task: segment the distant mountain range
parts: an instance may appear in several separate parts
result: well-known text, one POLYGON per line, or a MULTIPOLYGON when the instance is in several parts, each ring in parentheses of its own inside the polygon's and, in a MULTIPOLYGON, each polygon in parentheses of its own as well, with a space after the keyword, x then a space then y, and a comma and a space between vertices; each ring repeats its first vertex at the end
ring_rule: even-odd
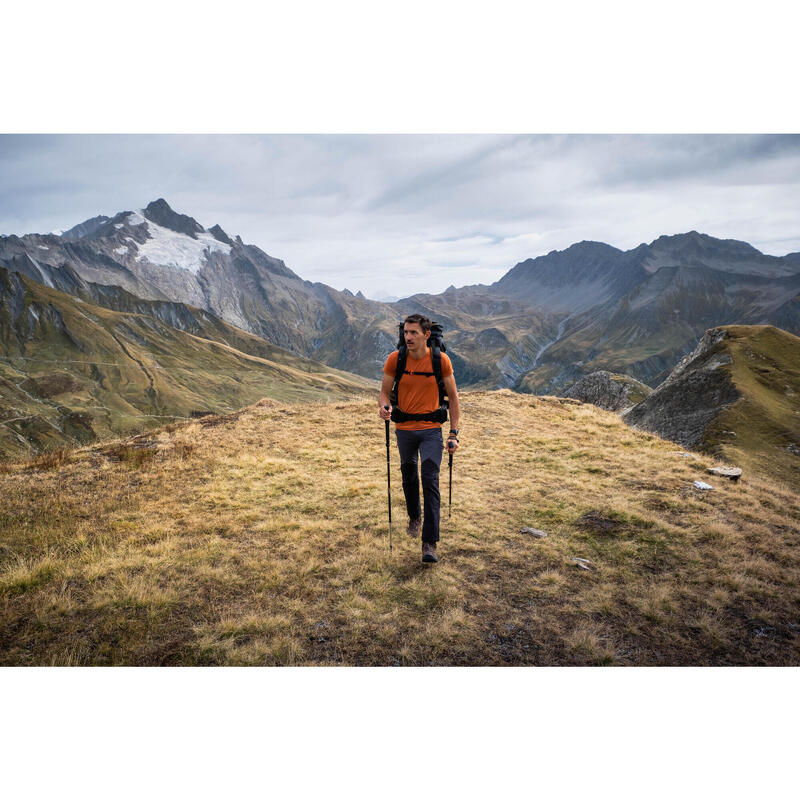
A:
POLYGON ((745 242, 718 239, 693 231, 685 234, 664 236, 626 252, 599 242, 582 242, 518 264, 494 284, 451 289, 440 295, 417 295, 394 305, 446 316, 456 330, 453 348, 480 373, 479 382, 539 393, 558 393, 585 375, 602 369, 630 375, 652 386, 657 385, 681 357, 691 351, 706 329, 723 324, 769 324, 800 334, 800 253, 780 257, 766 256, 745 242))
MULTIPOLYGON (((0 306, 7 310, 0 317, 0 363, 13 364, 16 380, 37 380, 36 369, 23 369, 28 350, 42 351, 41 329, 35 324, 21 325, 20 303, 25 307, 37 284, 87 304, 132 316, 165 334, 165 327, 250 350, 256 340, 282 349, 304 364, 307 359, 375 381, 397 338, 397 322, 410 312, 421 312, 442 323, 460 386, 553 394, 563 392, 579 378, 599 370, 627 374, 655 388, 710 327, 735 324, 769 324, 800 335, 800 252, 778 257, 764 255, 746 242, 719 239, 697 232, 662 237, 626 252, 601 242, 582 242, 517 264, 495 284, 454 288, 437 295, 417 294, 389 303, 368 300, 361 294, 303 280, 281 261, 215 225, 207 229, 190 216, 176 212, 161 198, 141 209, 95 216, 62 233, 0 236, 0 306)), ((59 312, 73 301, 51 293, 42 308, 59 312)), ((84 345, 66 325, 64 335, 73 337, 79 350, 84 345)), ((158 395, 152 408, 168 408, 158 395)))

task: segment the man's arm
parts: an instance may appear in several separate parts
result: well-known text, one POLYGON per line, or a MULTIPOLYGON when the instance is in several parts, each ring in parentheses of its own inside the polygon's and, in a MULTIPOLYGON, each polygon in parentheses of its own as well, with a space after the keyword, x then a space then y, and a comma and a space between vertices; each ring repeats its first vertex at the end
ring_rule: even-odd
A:
POLYGON ((391 410, 390 399, 390 394, 394 381, 393 376, 383 373, 382 381, 379 399, 379 413, 381 418, 386 420, 390 419, 391 410), (384 406, 389 406, 388 411, 384 406))
POLYGON ((451 429, 458 429, 460 420, 460 408, 458 394, 455 379, 453 374, 443 378, 444 385, 449 401, 450 423, 451 429))

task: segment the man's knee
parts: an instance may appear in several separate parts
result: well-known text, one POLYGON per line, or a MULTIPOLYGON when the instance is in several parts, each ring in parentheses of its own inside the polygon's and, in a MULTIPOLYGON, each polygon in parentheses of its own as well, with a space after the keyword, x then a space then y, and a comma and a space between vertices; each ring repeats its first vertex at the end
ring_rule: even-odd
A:
POLYGON ((409 482, 413 482, 417 480, 417 463, 414 462, 401 463, 401 472, 404 483, 409 482))
POLYGON ((438 463, 431 459, 426 459, 422 461, 421 469, 423 485, 438 485, 438 479, 440 468, 438 463))

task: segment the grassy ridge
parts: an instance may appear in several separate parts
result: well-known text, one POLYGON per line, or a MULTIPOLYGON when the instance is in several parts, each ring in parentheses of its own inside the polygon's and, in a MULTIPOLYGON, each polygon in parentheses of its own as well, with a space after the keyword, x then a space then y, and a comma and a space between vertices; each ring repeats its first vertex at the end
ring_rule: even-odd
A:
POLYGON ((711 457, 683 456, 674 444, 628 428, 616 415, 574 401, 524 396, 503 392, 464 392, 462 449, 455 459, 453 518, 447 519, 446 466, 442 476, 444 509, 439 564, 432 569, 419 564, 419 543, 406 538, 396 450, 392 449, 395 551, 388 553, 384 432, 373 401, 296 405, 266 400, 232 415, 168 426, 136 440, 85 449, 45 463, 7 467, 0 477, 0 661, 5 664, 800 664, 800 501, 795 490, 748 472, 736 486, 704 474, 711 457), (709 493, 691 487, 695 478, 708 478, 715 488, 709 493), (519 532, 524 525, 547 530, 543 540, 519 532), (579 569, 574 558, 589 559, 590 570, 579 569))
POLYGON ((704 438, 704 447, 723 458, 800 487, 800 338, 772 326, 725 326, 729 336, 721 344, 731 356, 732 362, 726 369, 741 396, 739 400, 720 414, 709 427, 704 438))

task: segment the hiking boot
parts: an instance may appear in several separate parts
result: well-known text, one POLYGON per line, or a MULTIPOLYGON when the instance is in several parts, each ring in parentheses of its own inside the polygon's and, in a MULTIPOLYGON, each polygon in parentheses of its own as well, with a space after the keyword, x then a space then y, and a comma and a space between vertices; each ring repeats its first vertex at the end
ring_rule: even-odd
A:
POLYGON ((407 531, 408 535, 413 538, 417 538, 420 536, 422 524, 422 517, 418 517, 413 519, 409 519, 407 531))
POLYGON ((422 562, 427 563, 438 563, 438 558, 436 554, 436 543, 423 542, 422 547, 422 562))

